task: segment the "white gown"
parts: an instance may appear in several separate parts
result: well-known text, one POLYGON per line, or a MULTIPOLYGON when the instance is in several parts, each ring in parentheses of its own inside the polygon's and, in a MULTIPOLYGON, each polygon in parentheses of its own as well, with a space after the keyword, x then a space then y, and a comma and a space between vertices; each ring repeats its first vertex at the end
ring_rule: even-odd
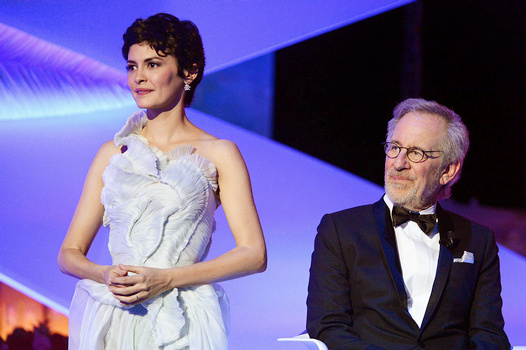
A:
MULTIPOLYGON (((139 134, 147 121, 146 114, 142 110, 131 116, 121 131, 115 135, 115 145, 127 147, 124 153, 114 155, 103 174, 104 187, 100 198, 105 208, 104 225, 110 228, 108 245, 113 265, 119 264, 165 268, 188 265, 201 261, 206 257, 215 226, 214 213, 218 203, 216 192, 218 186, 216 168, 212 162, 198 154, 192 145, 183 145, 165 153, 152 146, 139 134)), ((217 285, 207 284, 195 287, 174 289, 133 307, 121 305, 108 290, 106 285, 85 279, 78 282, 70 309, 70 349, 124 349, 129 350, 162 349, 166 350, 183 349, 199 350, 228 348, 229 307, 225 292, 217 285)))

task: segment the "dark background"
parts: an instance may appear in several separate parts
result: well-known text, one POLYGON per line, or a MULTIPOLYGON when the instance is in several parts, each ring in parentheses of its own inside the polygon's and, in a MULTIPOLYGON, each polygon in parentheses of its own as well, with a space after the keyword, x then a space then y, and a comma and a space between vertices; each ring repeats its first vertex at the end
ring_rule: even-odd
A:
POLYGON ((474 199, 485 205, 513 208, 526 208, 522 200, 525 194, 522 178, 524 171, 523 133, 526 126, 523 105, 526 95, 526 47, 526 1, 419 1, 413 4, 376 16, 278 51, 276 55, 276 79, 274 125, 274 139, 310 154, 374 182, 382 186, 384 156, 381 145, 385 138, 386 125, 396 104, 407 97, 421 97, 441 103, 453 109, 462 117, 470 132, 471 147, 465 162, 462 179, 453 187, 453 200, 467 202, 474 199))

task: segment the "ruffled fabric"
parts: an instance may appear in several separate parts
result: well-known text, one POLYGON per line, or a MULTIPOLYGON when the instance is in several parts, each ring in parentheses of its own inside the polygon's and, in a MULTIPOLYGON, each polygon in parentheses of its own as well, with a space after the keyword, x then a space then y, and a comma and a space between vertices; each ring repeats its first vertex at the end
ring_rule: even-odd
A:
MULTIPOLYGON (((183 145, 165 153, 150 145, 140 133, 148 120, 143 111, 133 114, 114 139, 116 146, 127 146, 125 153, 114 155, 103 174, 104 187, 101 194, 101 201, 105 208, 103 223, 110 228, 108 245, 114 266, 120 264, 165 268, 189 265, 205 259, 215 227, 214 212, 219 203, 217 197, 217 170, 212 162, 198 154, 192 145, 183 145)), ((207 285, 189 288, 174 289, 133 307, 122 306, 108 290, 107 286, 90 280, 80 280, 77 285, 70 312, 70 349, 227 349, 228 302, 223 290, 219 286, 207 285)))

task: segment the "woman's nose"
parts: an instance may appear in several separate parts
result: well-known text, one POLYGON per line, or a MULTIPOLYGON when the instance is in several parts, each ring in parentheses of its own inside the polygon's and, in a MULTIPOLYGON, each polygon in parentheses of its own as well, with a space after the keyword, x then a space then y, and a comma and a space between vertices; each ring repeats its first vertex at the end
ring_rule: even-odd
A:
POLYGON ((146 81, 146 76, 145 72, 141 69, 138 68, 135 72, 134 78, 134 82, 137 84, 139 84, 142 82, 146 81))

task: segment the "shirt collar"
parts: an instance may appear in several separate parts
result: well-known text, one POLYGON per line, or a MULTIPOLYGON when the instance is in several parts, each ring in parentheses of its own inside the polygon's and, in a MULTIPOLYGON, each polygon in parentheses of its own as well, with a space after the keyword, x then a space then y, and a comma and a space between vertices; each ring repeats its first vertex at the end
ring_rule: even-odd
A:
MULTIPOLYGON (((435 202, 432 206, 426 209, 419 212, 417 213, 425 215, 430 214, 435 214, 436 210, 437 203, 435 202)), ((392 216, 392 211, 395 204, 393 203, 387 195, 388 194, 384 194, 383 199, 390 211, 390 212, 392 216)))

